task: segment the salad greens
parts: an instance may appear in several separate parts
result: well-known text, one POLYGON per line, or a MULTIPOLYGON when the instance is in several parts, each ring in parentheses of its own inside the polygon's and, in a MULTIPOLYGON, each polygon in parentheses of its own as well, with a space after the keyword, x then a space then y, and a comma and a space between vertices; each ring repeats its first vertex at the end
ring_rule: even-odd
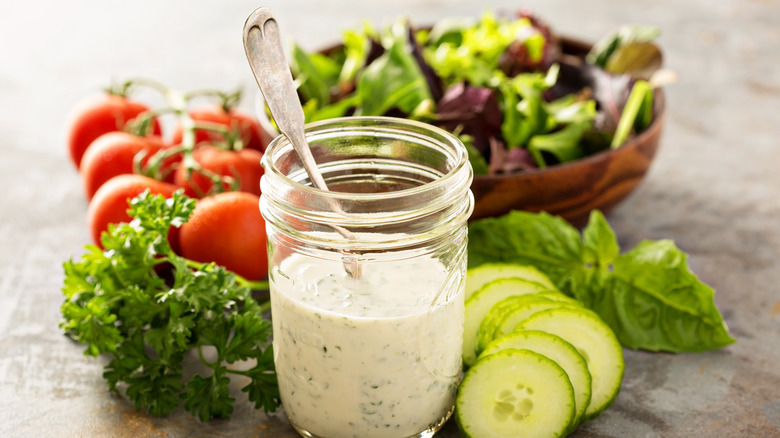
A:
POLYGON ((129 212, 134 218, 131 222, 111 226, 101 239, 104 250, 90 244, 80 260, 65 262, 61 327, 70 337, 86 346, 85 355, 96 356, 104 354, 110 358, 103 375, 110 390, 118 392, 123 388, 126 395, 137 407, 158 416, 168 415, 183 401, 185 409, 204 422, 214 417, 226 417, 232 414, 234 398, 229 395, 230 374, 244 376, 249 380, 242 390, 257 407, 272 412, 280 403, 270 341, 271 323, 262 316, 268 307, 257 302, 252 295, 253 283, 214 264, 201 264, 182 258, 173 252, 167 238, 170 229, 187 222, 196 202, 177 191, 171 199, 149 195, 148 191, 132 200, 129 212), (196 355, 198 367, 184 359, 196 355), (212 358, 206 350, 216 351, 212 358))
POLYGON ((560 42, 547 25, 530 13, 522 12, 512 17, 501 17, 486 11, 479 19, 442 19, 428 29, 415 29, 407 19, 400 19, 380 31, 367 23, 362 29, 345 31, 342 44, 323 52, 309 53, 294 45, 291 66, 307 122, 350 115, 404 117, 428 122, 456 133, 466 145, 476 174, 500 174, 542 168, 575 160, 599 151, 617 147, 649 126, 653 116, 653 91, 648 82, 638 83, 634 68, 647 73, 661 66, 654 53, 661 54, 651 40, 658 36, 658 29, 648 26, 625 26, 606 36, 586 59, 573 60, 571 56, 562 56, 560 42), (637 95, 628 107, 630 94, 637 95))
POLYGON ((502 217, 474 220, 469 227, 468 267, 494 262, 508 262, 533 266, 549 276, 559 289, 595 311, 613 330, 622 344, 628 348, 673 352, 697 352, 720 348, 736 341, 730 335, 721 315, 714 303, 714 291, 695 276, 688 267, 686 255, 669 240, 645 241, 628 251, 621 253, 614 232, 600 211, 592 211, 588 224, 581 233, 562 219, 543 213, 533 213, 514 211, 502 217))
POLYGON ((606 35, 596 43, 586 57, 587 62, 602 68, 611 73, 632 73, 635 77, 647 80, 662 65, 662 57, 659 49, 653 42, 660 34, 659 29, 653 26, 641 25, 624 25, 606 35))

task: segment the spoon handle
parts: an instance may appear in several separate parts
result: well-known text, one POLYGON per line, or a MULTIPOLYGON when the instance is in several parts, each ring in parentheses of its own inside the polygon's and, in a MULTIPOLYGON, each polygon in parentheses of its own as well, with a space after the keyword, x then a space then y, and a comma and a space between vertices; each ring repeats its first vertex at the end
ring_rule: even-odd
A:
POLYGON ((327 186, 319 171, 304 134, 304 115, 288 64, 285 57, 277 21, 271 9, 264 7, 259 7, 248 17, 244 26, 243 41, 248 60, 259 87, 280 131, 287 137, 300 158, 305 169, 314 186, 327 191, 327 186))

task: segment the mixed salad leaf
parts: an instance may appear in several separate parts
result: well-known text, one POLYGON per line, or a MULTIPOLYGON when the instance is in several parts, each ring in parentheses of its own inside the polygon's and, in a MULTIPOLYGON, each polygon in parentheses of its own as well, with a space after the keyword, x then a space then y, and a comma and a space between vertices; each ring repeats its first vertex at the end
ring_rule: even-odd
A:
POLYGON ((467 147, 476 174, 501 174, 541 168, 572 161, 605 149, 618 147, 650 125, 653 117, 653 89, 647 79, 660 65, 660 52, 652 40, 660 33, 653 26, 625 26, 605 36, 586 57, 566 55, 559 39, 545 23, 533 14, 523 11, 509 17, 499 17, 488 11, 477 19, 442 19, 429 28, 417 29, 407 19, 399 19, 381 31, 366 22, 362 29, 345 31, 341 44, 321 52, 307 52, 295 44, 291 64, 307 122, 350 115, 402 117, 424 121, 445 128, 458 135, 467 147))

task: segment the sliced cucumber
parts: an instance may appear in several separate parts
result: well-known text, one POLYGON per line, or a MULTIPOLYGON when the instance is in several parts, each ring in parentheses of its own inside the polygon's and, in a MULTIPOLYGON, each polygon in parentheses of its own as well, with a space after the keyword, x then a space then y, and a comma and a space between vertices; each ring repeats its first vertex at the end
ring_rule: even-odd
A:
POLYGON ((561 307, 582 307, 578 304, 570 302, 544 300, 538 299, 536 300, 531 300, 507 310, 503 316, 494 324, 494 330, 491 336, 493 339, 497 339, 513 331, 520 323, 534 314, 546 310, 561 307))
POLYGON ((592 380, 585 359, 579 354, 574 346, 556 335, 542 331, 532 330, 521 330, 509 334, 490 343, 479 357, 478 363, 488 356, 507 349, 527 349, 543 355, 553 360, 566 372, 574 390, 575 404, 575 415, 569 432, 573 431, 582 421, 590 401, 592 380))
POLYGON ((554 334, 571 343, 586 360, 592 379, 592 393, 590 403, 586 410, 584 420, 589 420, 595 418, 612 404, 619 393, 624 372, 624 362, 622 348, 611 329, 593 312, 584 308, 559 308, 542 311, 533 315, 518 325, 517 329, 539 330, 554 334))
POLYGON ((477 338, 480 325, 483 319, 495 304, 511 296, 535 293, 546 290, 546 287, 537 283, 517 278, 506 278, 492 281, 473 294, 465 303, 465 315, 463 339, 463 361, 466 366, 472 366, 476 361, 477 338))
POLYGON ((545 291, 532 294, 519 295, 509 297, 496 304, 483 319, 479 327, 477 345, 477 355, 496 337, 496 327, 506 314, 517 307, 532 302, 562 302, 575 304, 579 304, 579 302, 557 291, 545 291))
POLYGON ((556 287, 546 275, 534 267, 508 263, 488 263, 469 269, 467 273, 465 289, 465 298, 467 299, 486 284, 495 280, 505 278, 519 278, 541 284, 548 289, 556 289, 556 287))
POLYGON ((483 358, 466 372, 458 390, 456 405, 456 420, 462 434, 467 437, 480 438, 528 437, 533 438, 550 438, 562 436, 568 431, 575 412, 575 399, 571 383, 565 371, 552 360, 540 354, 527 350, 507 349, 483 358))

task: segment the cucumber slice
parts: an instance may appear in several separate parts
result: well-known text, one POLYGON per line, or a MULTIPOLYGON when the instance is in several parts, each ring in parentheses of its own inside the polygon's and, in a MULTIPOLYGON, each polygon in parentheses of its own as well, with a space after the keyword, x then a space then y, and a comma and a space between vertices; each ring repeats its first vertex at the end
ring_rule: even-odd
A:
POLYGON ((488 283, 495 280, 505 278, 519 278, 541 284, 548 289, 556 289, 556 287, 546 275, 534 267, 508 263, 488 263, 469 269, 467 272, 465 287, 465 298, 467 299, 478 290, 488 283))
POLYGON ((483 358, 467 371, 459 387, 456 402, 456 420, 462 434, 467 437, 480 438, 526 437, 537 438, 561 437, 568 431, 575 412, 575 402, 573 389, 566 372, 552 360, 540 354, 527 350, 507 349, 483 358))
POLYGON ((479 357, 478 363, 488 356, 507 349, 527 349, 543 355, 555 361, 567 374, 574 390, 575 406, 575 415, 569 432, 573 431, 582 421, 590 400, 592 379, 585 359, 579 354, 574 346, 556 335, 542 331, 532 330, 521 330, 509 334, 490 343, 479 357))
POLYGON ((554 334, 571 343, 586 360, 592 379, 592 393, 590 403, 586 410, 584 420, 590 420, 598 416, 612 404, 619 393, 624 372, 624 362, 622 348, 611 329, 593 312, 584 308, 559 308, 542 311, 533 315, 518 325, 517 329, 539 330, 554 334))
POLYGON ((465 303, 465 315, 463 339, 463 361, 466 366, 472 366, 476 361, 477 356, 476 352, 478 331, 482 320, 495 304, 502 300, 511 296, 535 293, 546 290, 544 285, 517 278, 506 278, 492 281, 473 294, 465 303))
POLYGON ((483 319, 479 327, 477 345, 477 354, 479 354, 490 342, 498 337, 495 333, 498 324, 506 314, 515 308, 526 303, 542 301, 547 302, 564 302, 579 305, 579 302, 557 291, 547 291, 538 293, 513 296, 505 299, 493 306, 493 307, 483 319))
POLYGON ((561 307, 582 307, 578 304, 574 304, 570 302, 542 300, 532 300, 509 309, 494 325, 494 330, 491 336, 492 339, 497 339, 513 331, 522 322, 534 314, 546 310, 561 307))

